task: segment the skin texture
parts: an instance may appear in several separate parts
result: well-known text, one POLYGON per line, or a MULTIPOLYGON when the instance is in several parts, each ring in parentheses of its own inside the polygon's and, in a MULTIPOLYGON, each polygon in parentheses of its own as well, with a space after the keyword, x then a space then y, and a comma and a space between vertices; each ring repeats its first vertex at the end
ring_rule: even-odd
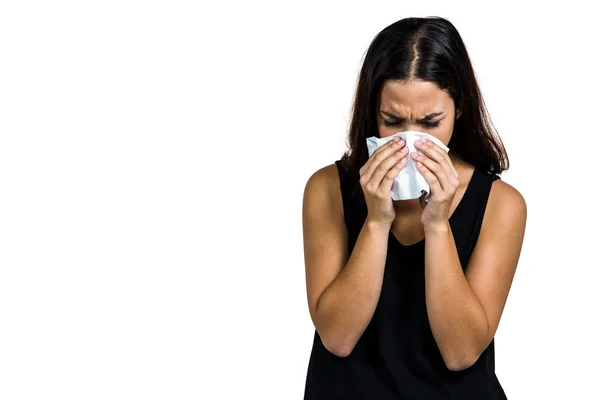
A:
MULTIPOLYGON (((517 190, 502 180, 496 180, 492 186, 479 237, 466 269, 463 273, 448 220, 460 202, 474 170, 473 166, 458 159, 450 150, 448 154, 431 141, 417 147, 425 154, 414 159, 422 163, 420 171, 431 186, 431 198, 426 205, 422 199, 394 201, 366 193, 369 215, 360 233, 353 252, 349 255, 337 169, 334 164, 321 168, 310 177, 305 188, 303 203, 303 228, 308 302, 311 318, 327 349, 340 357, 349 355, 372 318, 380 294, 390 229, 395 238, 406 246, 425 239, 425 270, 427 311, 433 334, 447 367, 454 372, 472 365, 493 339, 503 311, 516 269, 523 241, 527 214, 525 201, 517 190)), ((418 81, 387 82, 380 95, 380 109, 406 120, 393 126, 386 126, 384 122, 395 122, 389 115, 379 113, 377 122, 381 138, 390 136, 400 131, 415 130, 431 134, 447 145, 452 135, 455 120, 460 117, 460 110, 455 111, 452 99, 434 83, 418 81), (442 111, 442 115, 433 118, 430 122, 440 121, 439 127, 430 127, 417 120, 427 114, 442 111)), ((390 142, 385 158, 388 162, 378 178, 382 182, 380 192, 388 190, 381 179, 402 158, 397 152, 404 146, 390 142)), ((377 167, 361 168, 361 179, 368 174, 371 179, 362 181, 363 189, 374 186, 373 173, 377 167)))

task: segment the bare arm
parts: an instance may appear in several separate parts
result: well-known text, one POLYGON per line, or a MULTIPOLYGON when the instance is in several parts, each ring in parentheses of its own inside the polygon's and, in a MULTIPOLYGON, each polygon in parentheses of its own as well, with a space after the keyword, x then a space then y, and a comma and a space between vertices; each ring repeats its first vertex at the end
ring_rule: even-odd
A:
POLYGON ((352 253, 348 257, 347 230, 344 220, 343 208, 337 168, 334 164, 317 171, 310 178, 306 185, 303 202, 303 232, 308 302, 311 318, 326 348, 332 353, 341 357, 349 355, 370 322, 379 299, 381 290, 386 257, 390 225, 367 218, 361 230, 352 253))
POLYGON ((426 234, 425 257, 425 271, 427 310, 432 331, 441 353, 448 368, 455 371, 471 367, 487 347, 495 335, 516 269, 523 241, 526 221, 526 204, 520 193, 503 181, 498 180, 493 184, 479 237, 464 274, 458 256, 456 246, 449 224, 425 230, 426 234))

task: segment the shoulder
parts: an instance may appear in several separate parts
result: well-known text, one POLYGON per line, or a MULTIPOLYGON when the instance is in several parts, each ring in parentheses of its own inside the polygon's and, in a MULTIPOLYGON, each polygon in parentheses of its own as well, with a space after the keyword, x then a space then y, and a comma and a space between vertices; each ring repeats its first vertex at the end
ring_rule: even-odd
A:
POLYGON ((514 187, 501 179, 496 179, 492 183, 486 208, 482 229, 485 227, 492 228, 492 224, 496 228, 500 223, 510 229, 524 228, 527 216, 527 206, 523 195, 514 187))
POLYGON ((514 187, 501 179, 497 179, 492 183, 488 203, 492 205, 492 207, 505 212, 512 210, 513 213, 526 213, 526 202, 523 195, 514 187))
POLYGON ((343 199, 337 165, 331 164, 317 170, 311 174, 306 183, 302 203, 302 220, 305 243, 309 246, 319 246, 332 240, 329 235, 333 234, 344 243, 346 239, 345 218, 343 199))
POLYGON ((330 193, 335 190, 339 191, 340 186, 338 169, 337 165, 334 163, 320 168, 311 174, 308 179, 305 186, 305 195, 308 193, 312 194, 314 192, 323 192, 330 193))
POLYGON ((342 207, 342 199, 339 174, 337 165, 334 163, 320 168, 311 174, 306 183, 304 191, 304 207, 313 206, 317 207, 330 206, 338 206, 342 207))

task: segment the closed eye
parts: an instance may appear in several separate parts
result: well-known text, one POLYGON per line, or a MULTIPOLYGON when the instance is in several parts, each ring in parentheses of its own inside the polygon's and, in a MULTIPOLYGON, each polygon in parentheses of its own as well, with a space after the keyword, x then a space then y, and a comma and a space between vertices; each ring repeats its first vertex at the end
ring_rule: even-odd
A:
MULTIPOLYGON (((429 128, 435 128, 440 126, 441 120, 434 122, 429 122, 425 121, 421 122, 421 124, 429 128)), ((401 124, 401 122, 393 122, 383 119, 383 122, 386 127, 393 127, 397 126, 401 124)))

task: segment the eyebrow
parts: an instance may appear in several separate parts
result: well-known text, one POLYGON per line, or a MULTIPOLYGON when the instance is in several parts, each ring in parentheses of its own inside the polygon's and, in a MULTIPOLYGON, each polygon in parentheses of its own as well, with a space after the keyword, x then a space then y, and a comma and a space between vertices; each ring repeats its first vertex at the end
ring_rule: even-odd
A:
MULTIPOLYGON (((421 118, 416 121, 418 122, 423 122, 428 121, 442 114, 443 114, 443 112, 439 112, 437 113, 432 113, 428 114, 421 118)), ((391 113, 385 111, 381 111, 381 113, 395 120, 400 121, 405 121, 406 119, 407 118, 402 118, 395 115, 391 113)))

